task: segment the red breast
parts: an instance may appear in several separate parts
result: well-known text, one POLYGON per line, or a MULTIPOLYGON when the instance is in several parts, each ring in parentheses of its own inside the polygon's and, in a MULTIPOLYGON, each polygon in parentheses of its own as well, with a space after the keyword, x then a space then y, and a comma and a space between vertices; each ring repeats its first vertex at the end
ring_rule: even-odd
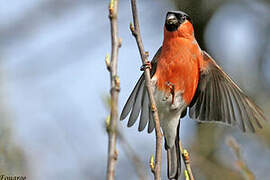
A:
POLYGON ((182 96, 186 103, 186 105, 190 103, 195 93, 198 84, 199 74, 199 58, 201 58, 201 53, 193 34, 193 28, 192 24, 188 21, 186 21, 175 31, 172 32, 168 31, 164 27, 164 39, 162 47, 162 51, 158 62, 156 71, 155 76, 157 79, 157 85, 156 83, 158 89, 167 92, 171 92, 168 86, 168 82, 174 85, 175 92, 183 92, 182 96))

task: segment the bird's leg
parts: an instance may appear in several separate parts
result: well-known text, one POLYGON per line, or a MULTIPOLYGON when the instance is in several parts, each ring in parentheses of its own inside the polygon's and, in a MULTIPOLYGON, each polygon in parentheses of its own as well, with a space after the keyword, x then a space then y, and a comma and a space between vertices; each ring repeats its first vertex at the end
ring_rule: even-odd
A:
POLYGON ((145 71, 148 67, 151 71, 152 66, 151 68, 151 63, 152 62, 148 61, 140 67, 140 70, 143 71, 145 71))
POLYGON ((175 92, 175 88, 174 84, 170 83, 172 82, 168 82, 165 84, 169 87, 171 95, 172 95, 172 103, 170 104, 174 104, 175 92))

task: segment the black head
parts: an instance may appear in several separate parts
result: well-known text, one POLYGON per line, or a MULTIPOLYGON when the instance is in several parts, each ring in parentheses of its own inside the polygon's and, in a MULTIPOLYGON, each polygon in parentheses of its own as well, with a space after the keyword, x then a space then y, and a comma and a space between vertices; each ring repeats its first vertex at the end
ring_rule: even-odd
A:
POLYGON ((169 11, 166 16, 165 26, 167 30, 173 32, 171 31, 176 31, 181 24, 187 20, 191 22, 191 18, 185 13, 181 11, 169 11))

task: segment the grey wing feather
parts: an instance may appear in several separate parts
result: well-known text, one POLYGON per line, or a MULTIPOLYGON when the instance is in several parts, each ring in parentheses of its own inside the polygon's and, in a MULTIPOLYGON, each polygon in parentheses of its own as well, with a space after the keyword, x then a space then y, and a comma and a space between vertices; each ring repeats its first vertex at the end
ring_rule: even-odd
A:
POLYGON ((145 127, 146 126, 149 119, 149 107, 148 109, 149 105, 149 99, 146 89, 146 88, 145 86, 143 92, 142 107, 141 112, 139 125, 138 130, 138 131, 142 131, 145 127))
POLYGON ((135 101, 136 95, 138 91, 141 86, 142 83, 144 83, 144 75, 142 74, 135 86, 124 107, 120 116, 120 120, 124 120, 127 116, 131 110, 135 101))
POLYGON ((219 66, 215 62, 205 51, 204 54, 205 61, 209 61, 209 65, 208 68, 200 71, 200 74, 198 87, 194 97, 189 107, 190 107, 189 116, 194 119, 202 121, 215 121, 233 125, 238 125, 244 132, 248 130, 254 132, 256 126, 262 128, 260 121, 265 119, 264 115, 261 109, 247 96, 243 92, 219 66))
POLYGON ((155 126, 152 111, 151 113, 151 108, 149 105, 149 113, 150 111, 149 116, 149 120, 148 129, 148 133, 151 133, 153 130, 155 126))
POLYGON ((136 98, 134 103, 133 106, 129 119, 128 124, 127 126, 130 127, 134 124, 138 117, 141 109, 141 103, 143 94, 144 84, 145 83, 142 83, 139 88, 136 94, 136 98))
MULTIPOLYGON (((140 120, 138 130, 141 131, 146 127, 148 121, 149 121, 148 126, 148 131, 149 133, 153 131, 154 127, 154 121, 152 116, 152 112, 150 108, 150 104, 148 94, 145 87, 144 82, 145 84, 144 74, 142 74, 140 78, 136 84, 124 107, 120 116, 120 120, 124 120, 128 115, 130 112, 130 115, 128 123, 128 127, 133 126, 136 121, 140 113, 140 120)), ((161 46, 153 58, 152 62, 151 63, 152 68, 150 72, 152 78, 154 74, 155 74, 157 62, 161 53, 161 46)))

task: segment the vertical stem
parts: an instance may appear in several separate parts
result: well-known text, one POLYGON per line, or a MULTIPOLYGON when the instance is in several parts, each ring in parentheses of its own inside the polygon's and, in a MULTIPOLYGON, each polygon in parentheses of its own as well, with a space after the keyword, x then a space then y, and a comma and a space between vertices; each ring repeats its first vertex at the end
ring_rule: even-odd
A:
POLYGON ((186 169, 187 172, 190 180, 194 180, 194 178, 191 167, 190 162, 190 158, 189 154, 187 150, 183 149, 182 144, 180 139, 179 141, 179 145, 181 153, 181 155, 184 161, 186 169))
POLYGON ((233 136, 228 136, 226 140, 227 141, 227 145, 232 149, 237 159, 237 161, 235 163, 238 167, 240 171, 243 175, 246 180, 255 180, 255 177, 253 173, 249 168, 245 162, 242 155, 241 151, 240 146, 237 142, 233 136))
POLYGON ((118 96, 120 88, 120 85, 119 78, 117 75, 117 70, 118 52, 119 48, 121 45, 118 35, 117 12, 118 14, 118 0, 111 0, 109 7, 109 15, 111 31, 111 40, 112 44, 111 55, 111 60, 107 65, 107 67, 110 73, 111 89, 110 91, 111 95, 111 108, 109 125, 108 132, 108 150, 107 171, 107 180, 114 180, 115 174, 115 166, 117 158, 116 143, 116 131, 118 115, 118 96))
MULTIPOLYGON (((144 72, 145 78, 145 86, 146 86, 150 101, 152 109, 152 111, 155 123, 156 143, 155 161, 155 165, 154 172, 153 170, 155 180, 160 180, 161 178, 161 167, 162 147, 162 134, 160 128, 160 124, 158 114, 154 97, 152 88, 151 87, 151 82, 150 69, 146 68, 144 72)), ((131 0, 132 11, 133 17, 134 28, 131 26, 132 33, 134 36, 136 40, 139 51, 141 56, 142 64, 146 64, 148 62, 147 57, 148 59, 148 55, 144 50, 144 48, 141 37, 140 32, 138 17, 137 9, 136 4, 136 0, 131 0)))

